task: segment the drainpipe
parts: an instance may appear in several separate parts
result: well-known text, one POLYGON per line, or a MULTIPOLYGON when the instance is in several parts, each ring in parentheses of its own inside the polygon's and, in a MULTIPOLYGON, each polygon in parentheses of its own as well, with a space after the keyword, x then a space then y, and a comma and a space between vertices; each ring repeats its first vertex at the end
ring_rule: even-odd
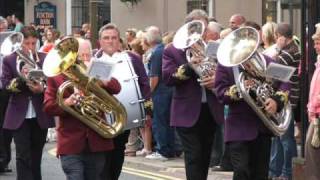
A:
POLYGON ((277 21, 275 22, 279 23, 282 22, 282 15, 281 4, 281 0, 277 0, 277 21))
POLYGON ((64 1, 66 2, 66 33, 67 35, 71 35, 72 33, 72 17, 71 19, 72 15, 72 3, 71 1, 73 0, 68 0, 64 1))

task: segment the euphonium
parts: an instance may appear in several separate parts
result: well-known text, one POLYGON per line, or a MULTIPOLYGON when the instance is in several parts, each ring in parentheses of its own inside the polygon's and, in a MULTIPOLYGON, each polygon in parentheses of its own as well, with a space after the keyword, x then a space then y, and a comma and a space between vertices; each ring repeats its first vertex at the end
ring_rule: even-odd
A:
POLYGON ((205 31, 205 26, 203 22, 199 20, 195 20, 190 22, 183 25, 176 33, 173 40, 173 46, 178 49, 186 49, 186 57, 189 63, 191 61, 191 57, 195 56, 200 58, 201 60, 202 61, 196 64, 190 64, 192 68, 197 74, 200 78, 209 77, 215 75, 216 68, 217 64, 215 58, 209 57, 206 54, 207 43, 204 41, 202 37, 205 31))
POLYGON ((253 109, 263 122, 266 127, 277 136, 284 134, 287 130, 290 124, 292 112, 290 103, 289 102, 285 104, 281 111, 275 114, 269 114, 264 109, 264 101, 276 93, 272 86, 272 83, 266 76, 267 63, 263 55, 257 52, 260 40, 259 33, 254 29, 250 27, 242 27, 232 32, 226 37, 222 41, 218 49, 217 55, 219 63, 228 67, 238 66, 242 67, 244 71, 240 73, 234 70, 234 74, 237 87, 241 95, 251 108, 253 109), (250 80, 255 83, 249 87, 245 85, 245 80, 250 80))
MULTIPOLYGON (((30 50, 28 55, 25 54, 21 47, 23 40, 23 34, 19 32, 15 32, 6 38, 1 46, 1 54, 6 55, 8 55, 14 52, 16 52, 18 56, 17 58, 16 67, 18 73, 20 77, 27 81, 32 81, 40 83, 44 85, 45 85, 45 82, 46 78, 41 69, 33 58, 32 52, 30 50), (23 68, 27 68, 27 75, 22 74, 22 69, 25 69, 23 68)), ((39 57, 38 56, 37 52, 35 52, 37 57, 39 57)))
POLYGON ((112 138, 118 135, 122 131, 127 119, 127 114, 123 105, 113 96, 107 93, 104 89, 100 87, 101 81, 97 79, 88 77, 85 73, 85 69, 76 63, 78 48, 78 40, 72 37, 68 37, 60 41, 54 49, 50 51, 45 60, 43 66, 44 73, 49 77, 55 76, 61 73, 63 73, 69 80, 63 83, 59 88, 57 94, 57 100, 59 105, 66 111, 88 126, 104 138, 112 138), (66 89, 69 88, 77 89, 82 95, 79 96, 78 103, 73 106, 68 106, 64 104, 63 96, 66 89), (105 116, 107 115, 114 118, 114 122, 107 122, 105 116))

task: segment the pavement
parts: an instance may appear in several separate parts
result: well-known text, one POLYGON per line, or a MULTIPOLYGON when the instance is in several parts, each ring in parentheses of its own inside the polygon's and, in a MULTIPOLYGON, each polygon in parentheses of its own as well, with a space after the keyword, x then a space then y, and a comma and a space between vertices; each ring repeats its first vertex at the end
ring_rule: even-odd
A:
MULTIPOLYGON (((128 156, 125 157, 124 167, 129 167, 146 171, 152 171, 170 175, 174 174, 177 178, 182 180, 185 179, 185 169, 184 162, 183 158, 173 158, 166 161, 156 160, 152 160, 137 156, 134 157, 128 156)), ((231 172, 214 172, 209 169, 208 180, 228 180, 232 179, 233 173, 231 172)))

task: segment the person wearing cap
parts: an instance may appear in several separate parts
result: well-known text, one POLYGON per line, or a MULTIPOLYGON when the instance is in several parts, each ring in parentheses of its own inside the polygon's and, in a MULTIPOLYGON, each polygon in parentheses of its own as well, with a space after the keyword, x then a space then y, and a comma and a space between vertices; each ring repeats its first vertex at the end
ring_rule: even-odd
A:
POLYGON ((319 168, 320 166, 320 145, 319 126, 320 100, 320 61, 320 22, 316 26, 316 33, 312 37, 314 44, 314 48, 317 54, 317 59, 315 65, 315 70, 311 82, 309 96, 309 101, 307 106, 308 110, 309 123, 310 123, 307 133, 305 149, 306 166, 305 169, 305 179, 312 180, 319 180, 320 174, 319 168))

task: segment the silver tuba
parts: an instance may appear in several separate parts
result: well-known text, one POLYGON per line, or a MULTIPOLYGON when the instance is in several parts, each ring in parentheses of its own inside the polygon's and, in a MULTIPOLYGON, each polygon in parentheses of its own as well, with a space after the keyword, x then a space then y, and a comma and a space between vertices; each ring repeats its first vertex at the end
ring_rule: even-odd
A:
POLYGON ((195 20, 185 24, 181 27, 179 29, 176 33, 173 40, 173 46, 178 49, 186 49, 186 57, 188 62, 190 62, 191 58, 191 57, 196 56, 203 60, 196 64, 191 64, 192 69, 193 69, 200 78, 201 79, 205 77, 213 76, 215 73, 217 64, 215 58, 209 56, 208 57, 206 52, 207 48, 207 45, 205 41, 204 41, 202 37, 205 31, 205 26, 203 22, 199 20, 195 20))
MULTIPOLYGON (((23 40, 24 39, 23 34, 19 32, 15 32, 7 37, 4 41, 1 46, 1 54, 5 55, 5 56, 13 53, 16 52, 18 56, 17 59, 16 68, 18 73, 20 77, 27 81, 36 82, 40 83, 44 85, 46 78, 46 77, 41 69, 37 63, 33 58, 32 52, 30 50, 28 55, 22 50, 22 46, 23 40), (26 76, 22 73, 22 68, 28 68, 27 72, 28 72, 26 76)), ((38 54, 35 55, 38 57, 38 54)))
POLYGON ((254 28, 248 27, 242 27, 230 33, 221 43, 217 51, 218 62, 224 66, 231 67, 240 65, 244 70, 244 72, 239 73, 238 69, 234 68, 234 74, 237 87, 241 95, 251 108, 253 109, 263 122, 266 127, 275 135, 280 136, 284 134, 287 130, 291 120, 292 111, 290 103, 285 104, 285 105, 281 111, 275 114, 269 114, 264 109, 264 103, 266 99, 274 95, 275 91, 272 87, 272 82, 266 75, 267 64, 263 55, 257 52, 260 41, 259 33, 254 28), (255 84, 251 86, 245 86, 245 80, 252 80, 255 84))

